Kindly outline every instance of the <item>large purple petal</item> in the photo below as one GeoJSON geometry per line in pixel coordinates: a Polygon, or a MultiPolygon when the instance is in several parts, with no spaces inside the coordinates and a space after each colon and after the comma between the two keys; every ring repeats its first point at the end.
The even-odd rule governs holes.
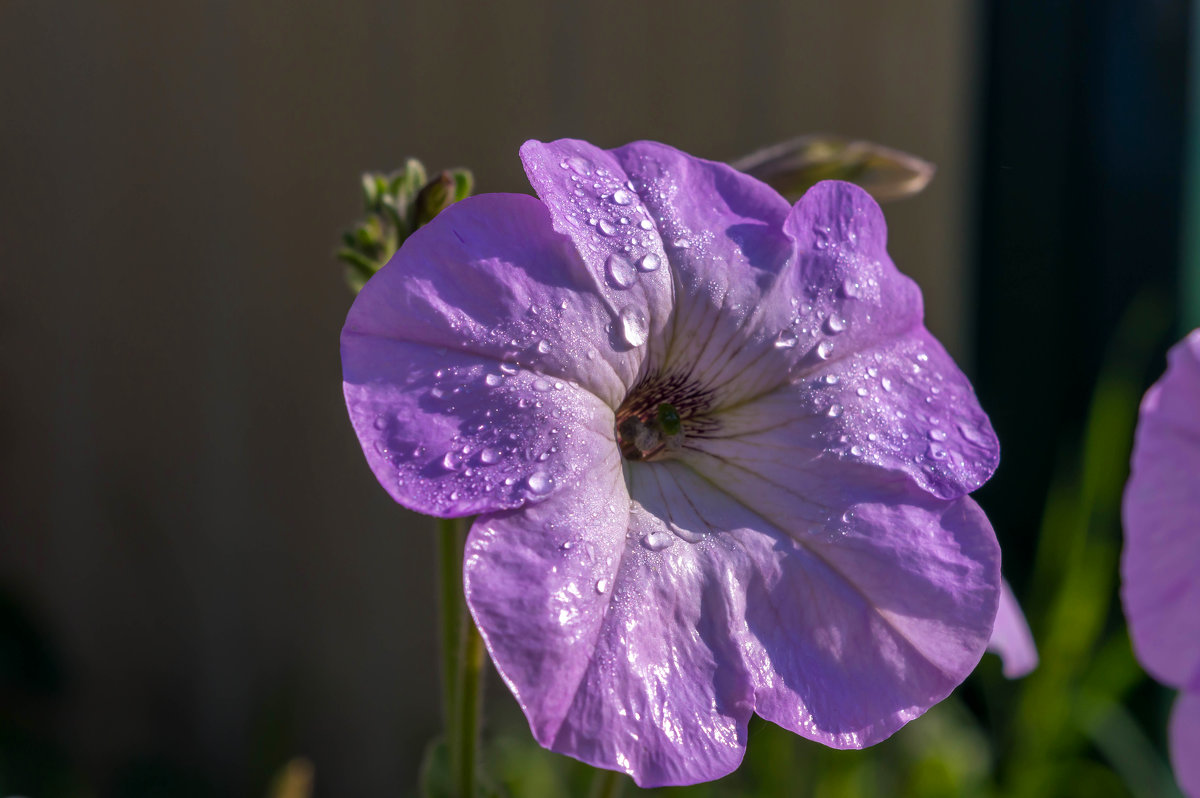
{"type": "Polygon", "coordinates": [[[770,419],[789,420],[788,440],[906,474],[925,490],[943,498],[956,498],[981,486],[993,473],[999,458],[999,445],[988,418],[979,405],[971,385],[937,341],[923,328],[921,296],[914,283],[896,270],[886,252],[886,225],[877,204],[862,190],[848,183],[826,182],[813,187],[796,205],[785,226],[797,243],[796,267],[789,272],[791,294],[801,297],[800,329],[808,332],[809,349],[792,372],[792,383],[770,399],[770,419]]]}
{"type": "Polygon", "coordinates": [[[1170,754],[1177,781],[1183,792],[1190,798],[1200,798],[1200,692],[1182,692],[1178,698],[1173,709],[1170,724],[1170,754]]]}
{"type": "Polygon", "coordinates": [[[1038,656],[1031,632],[1021,609],[1007,582],[1003,582],[997,614],[992,634],[987,648],[1001,657],[1003,674],[1010,679],[1023,677],[1035,669],[1038,662],[1038,656]]]}
{"type": "Polygon", "coordinates": [[[1200,689],[1200,554],[1200,410],[1200,332],[1196,330],[1170,351],[1168,371],[1142,401],[1132,460],[1132,473],[1125,490],[1123,508],[1125,543],[1122,560],[1122,596],[1135,650],[1144,667],[1159,680],[1178,687],[1200,689]]]}
{"type": "Polygon", "coordinates": [[[554,499],[519,512],[481,518],[474,527],[467,548],[465,573],[468,600],[495,662],[527,714],[534,736],[545,746],[595,765],[629,772],[641,786],[687,784],[716,778],[734,770],[742,758],[753,698],[730,631],[739,597],[722,589],[722,574],[714,572],[715,561],[689,546],[644,548],[637,541],[644,535],[671,537],[652,510],[630,502],[615,450],[597,451],[586,468],[588,479],[567,488],[554,499]]]}
{"type": "Polygon", "coordinates": [[[663,348],[657,344],[672,315],[672,286],[662,242],[638,194],[631,189],[628,177],[612,154],[583,141],[566,139],[548,143],[531,140],[522,145],[521,156],[528,178],[548,210],[555,229],[572,241],[590,282],[590,291],[601,299],[607,312],[611,345],[619,351],[648,351],[661,357],[663,348]]]}
{"type": "Polygon", "coordinates": [[[745,598],[733,615],[741,624],[734,630],[755,690],[755,707],[760,715],[802,735],[835,747],[860,747],[878,742],[946,696],[978,663],[992,629],[999,593],[999,553],[993,532],[979,508],[967,498],[945,503],[902,481],[872,484],[869,471],[844,468],[816,483],[808,499],[782,487],[760,482],[758,494],[785,493],[788,497],[754,504],[746,503],[745,476],[710,459],[692,461],[692,469],[674,462],[658,467],[659,483],[674,482],[668,512],[695,520],[677,526],[724,562],[722,594],[745,598]]]}
{"type": "Polygon", "coordinates": [[[613,413],[602,401],[573,383],[519,368],[509,374],[493,359],[394,340],[362,337],[343,341],[344,390],[351,421],[369,464],[381,484],[397,502],[416,511],[446,518],[515,507],[542,500],[578,470],[577,453],[581,446],[615,447],[612,441],[613,413]]]}
{"type": "Polygon", "coordinates": [[[411,237],[388,265],[366,285],[350,311],[342,336],[344,389],[351,420],[373,472],[395,500],[417,511],[446,516],[493,511],[540,500],[571,465],[560,455],[573,428],[601,427],[611,447],[612,406],[620,400],[641,367],[638,351],[618,351],[608,344],[608,312],[569,241],[553,231],[547,210],[533,198],[520,195],[485,195],[457,203],[411,237]]]}
{"type": "Polygon", "coordinates": [[[408,239],[385,268],[372,278],[356,299],[343,330],[343,349],[367,346],[386,347],[393,340],[473,354],[577,382],[615,407],[639,373],[644,354],[639,350],[610,345],[610,312],[592,277],[567,238],[555,232],[545,205],[526,195],[490,194],[473,197],[451,206],[408,239]]]}

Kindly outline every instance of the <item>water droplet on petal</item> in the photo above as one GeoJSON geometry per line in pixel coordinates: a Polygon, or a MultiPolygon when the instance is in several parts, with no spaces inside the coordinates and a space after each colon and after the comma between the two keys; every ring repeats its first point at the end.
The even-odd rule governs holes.
{"type": "Polygon", "coordinates": [[[613,193],[612,198],[615,203],[623,206],[631,204],[632,200],[632,197],[630,193],[622,189],[618,189],[613,193]]]}
{"type": "Polygon", "coordinates": [[[828,417],[835,418],[839,417],[842,413],[842,409],[841,405],[835,403],[828,408],[827,415],[828,417]]]}
{"type": "Polygon", "coordinates": [[[642,230],[652,230],[653,224],[648,219],[644,219],[638,223],[642,230]]]}
{"type": "Polygon", "coordinates": [[[674,541],[674,536],[668,532],[664,531],[653,531],[644,536],[641,542],[648,549],[652,551],[661,551],[673,545],[674,541]]]}
{"type": "Polygon", "coordinates": [[[505,362],[500,364],[499,368],[502,373],[512,376],[518,373],[519,369],[517,365],[505,362]]]}
{"type": "Polygon", "coordinates": [[[488,386],[495,387],[501,384],[503,379],[501,375],[492,373],[490,373],[485,376],[485,382],[488,386]]]}
{"type": "Polygon", "coordinates": [[[825,328],[831,334],[837,334],[841,332],[845,329],[845,321],[835,315],[830,315],[826,321],[825,328]]]}
{"type": "Polygon", "coordinates": [[[447,452],[443,459],[443,466],[449,470],[456,470],[462,466],[462,457],[460,453],[452,450],[447,452]]]}
{"type": "Polygon", "coordinates": [[[866,388],[861,386],[856,389],[856,394],[861,397],[867,396],[868,392],[866,388]]]}
{"type": "Polygon", "coordinates": [[[963,437],[968,441],[979,446],[987,446],[991,444],[990,438],[985,434],[983,430],[973,425],[964,423],[959,423],[958,428],[963,437]]]}
{"type": "Polygon", "coordinates": [[[833,344],[829,341],[825,340],[820,342],[816,348],[817,356],[821,359],[827,359],[832,355],[833,349],[833,344]]]}
{"type": "Polygon", "coordinates": [[[552,387],[550,383],[543,378],[539,377],[533,381],[532,386],[535,391],[542,392],[549,391],[552,387]]]}
{"type": "Polygon", "coordinates": [[[893,384],[891,380],[887,377],[883,377],[881,380],[881,384],[885,391],[891,392],[893,389],[893,384]]]}
{"type": "Polygon", "coordinates": [[[606,579],[601,579],[596,582],[595,588],[597,593],[602,594],[606,593],[608,588],[608,583],[606,579]]]}
{"type": "Polygon", "coordinates": [[[616,226],[606,219],[601,219],[598,223],[598,230],[605,235],[612,235],[616,230],[616,226]]]}
{"type": "Polygon", "coordinates": [[[500,460],[500,452],[496,449],[489,447],[485,447],[480,453],[480,460],[485,464],[494,464],[500,460]]]}
{"type": "Polygon", "coordinates": [[[786,329],[780,331],[774,343],[774,347],[782,349],[789,349],[796,346],[798,339],[794,331],[786,329]]]}
{"type": "Polygon", "coordinates": [[[543,472],[537,471],[528,477],[527,482],[530,491],[537,495],[545,495],[552,489],[552,481],[550,477],[543,472]]]}
{"type": "Polygon", "coordinates": [[[651,253],[644,256],[639,262],[638,267],[642,272],[651,272],[656,270],[660,264],[660,260],[658,256],[652,253],[651,253]]]}
{"type": "Polygon", "coordinates": [[[608,280],[615,288],[626,289],[632,286],[636,280],[636,273],[632,264],[624,257],[617,254],[609,255],[606,266],[608,280]]]}
{"type": "Polygon", "coordinates": [[[928,448],[927,453],[932,459],[939,460],[945,459],[947,457],[947,453],[945,449],[936,443],[931,443],[928,448]]]}
{"type": "Polygon", "coordinates": [[[836,384],[839,380],[838,376],[833,374],[827,374],[823,379],[826,384],[831,385],[836,384]]]}
{"type": "Polygon", "coordinates": [[[542,354],[546,354],[550,352],[552,348],[552,344],[548,340],[542,339],[537,345],[537,351],[542,354]]]}
{"type": "Polygon", "coordinates": [[[647,340],[648,330],[645,318],[641,311],[632,306],[628,306],[620,311],[619,318],[623,338],[630,346],[637,347],[642,346],[647,340]]]}
{"type": "Polygon", "coordinates": [[[863,452],[862,448],[857,445],[852,445],[849,450],[851,455],[855,457],[861,456],[863,452]]]}
{"type": "Polygon", "coordinates": [[[691,242],[684,238],[677,238],[672,242],[672,246],[678,249],[687,249],[691,247],[691,242]]]}
{"type": "Polygon", "coordinates": [[[385,429],[387,425],[387,417],[383,415],[378,415],[375,419],[373,423],[374,428],[381,431],[385,429]]]}
{"type": "Polygon", "coordinates": [[[928,436],[931,440],[938,441],[945,441],[948,435],[943,430],[937,429],[933,429],[928,432],[928,436]]]}

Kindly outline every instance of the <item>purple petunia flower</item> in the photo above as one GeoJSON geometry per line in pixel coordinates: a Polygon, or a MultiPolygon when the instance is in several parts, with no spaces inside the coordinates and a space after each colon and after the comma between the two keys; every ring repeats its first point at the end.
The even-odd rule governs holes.
{"type": "Polygon", "coordinates": [[[581,141],[528,142],[520,153],[537,195],[482,195],[453,205],[412,237],[355,301],[342,336],[345,390],[350,416],[374,473],[398,503],[439,517],[479,513],[466,546],[464,576],[468,603],[500,673],[517,697],[540,744],[597,765],[630,773],[641,786],[694,783],[728,774],[741,762],[752,712],[830,747],[855,748],[878,743],[947,695],[977,664],[990,638],[1000,593],[999,548],[987,518],[967,494],[988,479],[998,462],[998,443],[968,381],[923,325],[920,291],[889,260],[882,212],[867,194],[853,185],[826,181],[792,207],[765,185],[735,170],[647,141],[606,152],[581,141]]]}
{"type": "Polygon", "coordinates": [[[1124,493],[1123,512],[1125,544],[1122,556],[1122,598],[1137,658],[1152,676],[1183,691],[1174,708],[1171,721],[1171,753],[1176,775],[1186,794],[1200,797],[1200,328],[1171,349],[1166,373],[1146,394],[1141,404],[1129,479],[1124,493]]]}

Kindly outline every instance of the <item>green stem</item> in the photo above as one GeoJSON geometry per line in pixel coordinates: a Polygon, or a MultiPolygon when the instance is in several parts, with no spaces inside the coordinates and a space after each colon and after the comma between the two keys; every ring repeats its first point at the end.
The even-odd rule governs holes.
{"type": "Polygon", "coordinates": [[[456,798],[473,798],[476,792],[484,669],[486,657],[483,641],[466,608],[462,587],[462,558],[469,518],[438,520],[438,552],[443,678],[443,703],[446,741],[449,755],[452,795],[456,798]]]}
{"type": "Polygon", "coordinates": [[[614,771],[596,768],[589,792],[589,798],[618,798],[623,793],[626,781],[624,774],[614,771]]]}
{"type": "Polygon", "coordinates": [[[482,713],[483,683],[484,668],[486,660],[485,649],[481,635],[469,615],[464,613],[464,638],[461,677],[458,708],[458,739],[456,747],[460,755],[454,769],[455,794],[464,798],[474,798],[476,785],[482,713]]]}
{"type": "Polygon", "coordinates": [[[437,519],[438,539],[437,547],[441,636],[442,689],[443,720],[448,742],[452,740],[450,732],[454,727],[458,693],[460,663],[459,656],[462,645],[462,620],[464,613],[461,568],[465,524],[464,519],[437,519]]]}

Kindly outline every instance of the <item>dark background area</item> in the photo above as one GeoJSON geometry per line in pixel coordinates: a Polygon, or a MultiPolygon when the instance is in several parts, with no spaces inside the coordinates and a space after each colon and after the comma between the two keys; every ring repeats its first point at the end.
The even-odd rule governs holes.
{"type": "Polygon", "coordinates": [[[1077,428],[1118,319],[1145,288],[1172,314],[1179,271],[1188,9],[1184,0],[960,3],[952,0],[726,3],[411,3],[358,0],[337,4],[190,2],[162,4],[0,0],[0,636],[0,757],[117,795],[148,795],[164,783],[199,794],[262,794],[269,773],[297,753],[315,761],[320,795],[398,794],[412,785],[423,744],[438,728],[432,524],[391,504],[364,465],[342,407],[337,337],[351,298],[331,251],[359,210],[358,174],[419,156],[429,167],[470,166],[482,191],[526,191],[516,152],[523,139],[579,136],[610,147],[638,138],[659,139],[701,156],[727,160],[798,133],[835,132],[910,151],[939,165],[933,185],[919,197],[887,206],[892,256],[924,289],[929,325],[971,374],[1005,446],[1001,469],[979,496],[1005,545],[1008,575],[1020,592],[1057,450],[1077,428]]]}

